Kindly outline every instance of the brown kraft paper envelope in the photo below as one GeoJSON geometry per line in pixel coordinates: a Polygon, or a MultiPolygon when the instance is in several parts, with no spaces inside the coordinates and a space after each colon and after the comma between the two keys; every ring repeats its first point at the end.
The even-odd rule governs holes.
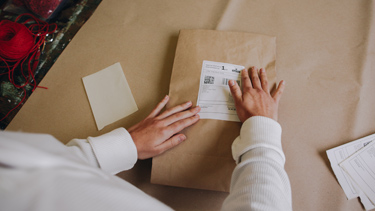
{"type": "MultiPolygon", "coordinates": [[[[170,100],[167,107],[172,107],[187,101],[197,102],[201,71],[203,60],[227,63],[245,66],[247,68],[253,66],[266,68],[270,86],[275,85],[276,75],[275,67],[276,51],[276,38],[268,36],[250,33],[208,30],[181,30],[179,36],[172,73],[169,92],[170,100]]],[[[231,145],[234,140],[239,134],[241,123],[228,121],[206,119],[202,119],[197,123],[181,132],[187,136],[186,140],[178,146],[153,159],[151,178],[151,183],[182,187],[222,191],[229,192],[231,175],[235,167],[235,163],[232,157],[231,150],[231,145]]]]}

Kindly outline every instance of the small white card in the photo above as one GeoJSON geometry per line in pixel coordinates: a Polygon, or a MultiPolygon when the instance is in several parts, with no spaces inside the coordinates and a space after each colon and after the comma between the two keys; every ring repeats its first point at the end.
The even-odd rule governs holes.
{"type": "Polygon", "coordinates": [[[131,114],[138,110],[138,108],[131,92],[120,63],[117,63],[91,75],[82,78],[84,85],[90,104],[96,123],[98,130],[102,129],[106,126],[131,114]]]}
{"type": "Polygon", "coordinates": [[[241,82],[241,78],[240,73],[244,68],[243,66],[225,63],[209,61],[204,60],[202,67],[198,97],[197,104],[202,108],[199,114],[201,119],[213,119],[231,121],[240,122],[236,112],[235,104],[228,85],[228,80],[236,80],[240,86],[241,82]]]}

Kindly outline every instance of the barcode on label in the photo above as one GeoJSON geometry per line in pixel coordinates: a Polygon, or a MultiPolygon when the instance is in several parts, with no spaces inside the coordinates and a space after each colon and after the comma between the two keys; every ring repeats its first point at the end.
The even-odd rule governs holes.
{"type": "MultiPolygon", "coordinates": [[[[233,80],[232,79],[224,78],[222,80],[222,85],[228,85],[229,80],[233,80]]],[[[240,81],[238,80],[236,80],[238,85],[240,85],[240,81]]]]}

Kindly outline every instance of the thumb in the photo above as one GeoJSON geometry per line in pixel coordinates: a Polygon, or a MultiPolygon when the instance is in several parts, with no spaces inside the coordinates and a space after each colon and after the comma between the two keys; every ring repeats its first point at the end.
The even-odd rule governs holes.
{"type": "Polygon", "coordinates": [[[237,103],[242,101],[242,94],[241,90],[239,86],[235,80],[229,80],[229,87],[232,95],[236,104],[237,104],[237,103]]]}
{"type": "Polygon", "coordinates": [[[147,117],[148,118],[152,118],[157,116],[165,106],[169,100],[169,96],[167,94],[158,104],[147,117]]]}
{"type": "Polygon", "coordinates": [[[285,86],[285,81],[282,80],[279,84],[275,92],[272,97],[273,97],[273,99],[277,102],[275,103],[279,103],[281,97],[283,92],[284,92],[285,86]]]}

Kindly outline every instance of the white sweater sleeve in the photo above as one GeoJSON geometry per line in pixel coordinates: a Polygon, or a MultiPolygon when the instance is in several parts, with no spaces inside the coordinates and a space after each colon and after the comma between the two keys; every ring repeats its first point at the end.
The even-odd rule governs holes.
{"type": "Polygon", "coordinates": [[[72,151],[83,159],[84,159],[92,166],[99,167],[103,170],[112,174],[115,174],[125,170],[131,169],[137,161],[137,150],[132,138],[128,132],[123,128],[119,128],[100,136],[96,137],[89,137],[86,139],[74,139],[70,141],[67,145],[72,151]]]}
{"type": "Polygon", "coordinates": [[[291,189],[288,177],[286,171],[284,170],[285,158],[281,145],[281,126],[275,121],[265,117],[256,116],[250,118],[243,124],[240,132],[240,136],[236,139],[232,145],[232,154],[237,164],[232,176],[230,193],[222,206],[222,210],[292,210],[292,206],[291,189]]]}

